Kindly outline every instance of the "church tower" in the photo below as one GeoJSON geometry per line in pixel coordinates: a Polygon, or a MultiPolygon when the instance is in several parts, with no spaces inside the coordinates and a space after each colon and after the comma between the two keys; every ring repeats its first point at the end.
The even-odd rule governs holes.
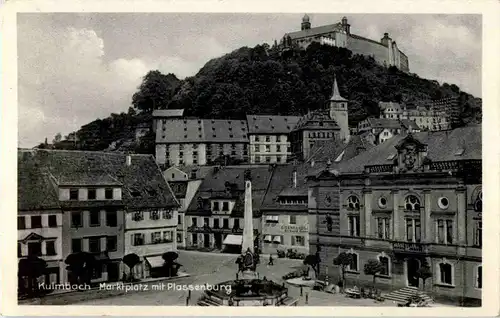
{"type": "Polygon", "coordinates": [[[309,16],[306,13],[302,19],[301,28],[301,30],[306,30],[311,28],[311,25],[309,16]]]}
{"type": "Polygon", "coordinates": [[[329,112],[330,118],[335,120],[340,129],[340,138],[345,142],[349,141],[350,133],[348,122],[348,100],[344,98],[340,95],[336,79],[336,77],[334,77],[333,91],[330,99],[329,100],[329,112]]]}

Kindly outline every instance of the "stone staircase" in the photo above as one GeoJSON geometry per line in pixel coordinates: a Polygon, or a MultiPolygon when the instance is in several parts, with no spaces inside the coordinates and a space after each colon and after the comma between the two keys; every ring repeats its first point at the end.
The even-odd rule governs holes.
{"type": "Polygon", "coordinates": [[[208,298],[201,298],[197,303],[198,306],[221,306],[221,304],[215,301],[208,298]]]}
{"type": "Polygon", "coordinates": [[[424,300],[425,304],[429,304],[433,302],[432,298],[428,296],[428,295],[421,291],[416,287],[404,287],[404,288],[397,290],[383,296],[385,300],[393,301],[399,304],[406,304],[412,296],[418,295],[419,296],[424,300]]]}

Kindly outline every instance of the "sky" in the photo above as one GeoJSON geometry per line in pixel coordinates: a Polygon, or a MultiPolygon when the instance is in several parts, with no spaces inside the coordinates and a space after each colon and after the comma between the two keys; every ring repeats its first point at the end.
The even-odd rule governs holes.
{"type": "MultiPolygon", "coordinates": [[[[273,42],[280,39],[285,33],[299,30],[303,14],[195,13],[18,13],[17,20],[18,44],[18,147],[33,147],[48,138],[49,143],[57,133],[65,135],[98,118],[105,118],[111,113],[126,112],[143,76],[150,70],[157,69],[164,73],[173,73],[180,78],[194,75],[209,60],[241,47],[273,42]]],[[[352,33],[378,41],[386,31],[410,60],[410,72],[417,73],[420,77],[458,85],[462,90],[481,98],[482,25],[480,15],[368,14],[348,14],[352,33]]],[[[312,27],[339,22],[344,14],[316,14],[307,12],[311,19],[312,27]]]]}

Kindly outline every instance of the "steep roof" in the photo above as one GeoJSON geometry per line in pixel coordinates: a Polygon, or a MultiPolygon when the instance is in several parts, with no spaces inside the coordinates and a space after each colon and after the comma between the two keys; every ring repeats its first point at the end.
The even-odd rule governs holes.
{"type": "Polygon", "coordinates": [[[336,77],[334,77],[334,82],[333,86],[332,95],[330,98],[330,101],[348,101],[340,95],[337,83],[336,77]]]}
{"type": "Polygon", "coordinates": [[[295,126],[301,117],[299,116],[285,116],[263,115],[247,115],[248,129],[250,134],[288,134],[295,126]]]}
{"type": "MultiPolygon", "coordinates": [[[[26,189],[31,188],[30,179],[38,180],[34,177],[39,174],[43,180],[45,176],[51,180],[51,187],[56,191],[57,186],[98,186],[113,185],[122,187],[122,202],[128,209],[143,208],[174,207],[178,205],[173,193],[164,178],[152,155],[131,155],[131,166],[126,166],[126,155],[119,153],[80,151],[44,150],[25,151],[20,150],[18,155],[19,165],[19,181],[18,185],[20,208],[33,206],[33,202],[40,200],[37,193],[27,192],[26,189]]],[[[117,202],[97,201],[93,202],[83,201],[60,201],[56,205],[66,207],[80,207],[99,204],[118,204],[117,202]]],[[[57,191],[55,192],[56,200],[57,202],[57,191]]]]}
{"type": "Polygon", "coordinates": [[[252,205],[254,217],[260,216],[260,207],[271,177],[273,173],[272,167],[253,166],[249,167],[241,166],[236,166],[232,167],[224,167],[217,171],[214,171],[204,179],[188,208],[186,214],[189,215],[211,215],[209,204],[209,199],[214,198],[231,198],[237,200],[232,212],[232,216],[242,217],[244,208],[243,204],[244,200],[244,175],[246,169],[250,169],[252,178],[252,205]],[[203,208],[199,208],[199,204],[200,197],[203,203],[203,208]],[[226,184],[230,184],[230,189],[227,188],[226,184]]]}
{"type": "Polygon", "coordinates": [[[290,36],[291,39],[298,39],[306,37],[310,37],[324,34],[326,33],[337,32],[342,30],[342,26],[340,22],[335,24],[325,25],[323,26],[313,27],[309,29],[293,32],[287,34],[284,36],[290,36]]]}
{"type": "MultiPolygon", "coordinates": [[[[422,143],[427,145],[427,158],[434,162],[467,160],[481,160],[482,156],[481,126],[469,126],[448,131],[422,132],[411,134],[414,138],[422,143]]],[[[395,146],[409,135],[397,135],[359,155],[345,162],[339,164],[337,168],[341,173],[362,172],[365,166],[386,165],[392,163],[392,155],[398,154],[395,146]]]]}
{"type": "Polygon", "coordinates": [[[166,119],[163,123],[162,129],[157,129],[156,142],[161,143],[189,143],[212,142],[239,143],[248,142],[248,129],[246,120],[232,120],[210,119],[166,119]]]}
{"type": "Polygon", "coordinates": [[[367,142],[359,135],[354,135],[349,137],[349,141],[345,143],[339,140],[335,140],[334,142],[323,145],[321,147],[315,148],[311,151],[312,154],[308,160],[310,162],[314,160],[315,163],[319,163],[321,162],[325,163],[329,160],[334,164],[338,158],[338,162],[345,161],[355,157],[362,152],[370,149],[375,146],[367,142]]]}
{"type": "Polygon", "coordinates": [[[403,108],[399,103],[391,102],[379,102],[379,104],[378,105],[381,110],[384,110],[389,108],[394,109],[397,111],[401,111],[402,107],[403,108]]]}
{"type": "Polygon", "coordinates": [[[331,129],[338,130],[340,129],[335,120],[330,118],[329,113],[325,110],[317,110],[309,113],[301,118],[293,130],[294,131],[302,130],[306,129],[313,130],[320,130],[331,129]]]}

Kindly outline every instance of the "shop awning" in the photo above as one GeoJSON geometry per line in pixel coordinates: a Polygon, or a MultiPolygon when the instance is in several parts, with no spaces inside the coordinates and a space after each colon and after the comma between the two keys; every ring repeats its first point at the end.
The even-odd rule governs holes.
{"type": "Polygon", "coordinates": [[[152,268],[162,267],[164,265],[164,261],[162,257],[160,256],[154,256],[152,257],[145,257],[146,260],[152,268]]]}
{"type": "Polygon", "coordinates": [[[271,235],[266,235],[264,238],[264,242],[271,242],[272,240],[271,235]]]}
{"type": "Polygon", "coordinates": [[[228,245],[242,245],[242,239],[243,239],[241,235],[234,235],[230,234],[224,239],[223,244],[228,245]]]}
{"type": "Polygon", "coordinates": [[[273,243],[277,243],[280,244],[281,242],[281,237],[279,236],[274,236],[273,241],[273,243]]]}

